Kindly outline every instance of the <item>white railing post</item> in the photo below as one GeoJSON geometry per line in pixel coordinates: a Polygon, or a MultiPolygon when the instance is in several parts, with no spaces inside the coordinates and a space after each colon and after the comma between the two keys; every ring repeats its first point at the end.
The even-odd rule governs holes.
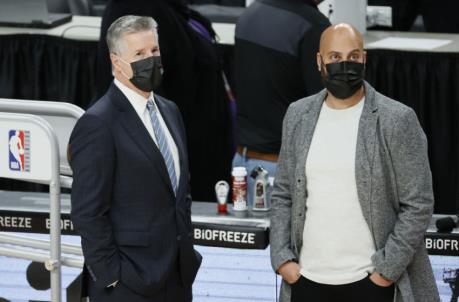
{"type": "MultiPolygon", "coordinates": [[[[60,158],[58,141],[55,133],[47,121],[35,115],[0,112],[0,177],[35,182],[48,183],[50,187],[50,258],[44,262],[46,267],[50,272],[51,284],[51,300],[54,302],[61,302],[61,225],[60,196],[60,158]]],[[[30,260],[37,259],[32,250],[30,254],[30,260]]]]}

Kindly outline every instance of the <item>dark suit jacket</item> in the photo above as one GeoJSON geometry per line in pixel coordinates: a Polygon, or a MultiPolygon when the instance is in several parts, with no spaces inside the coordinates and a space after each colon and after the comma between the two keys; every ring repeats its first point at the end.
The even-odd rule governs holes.
{"type": "Polygon", "coordinates": [[[178,148],[180,160],[180,175],[177,192],[175,197],[162,155],[134,109],[121,91],[113,83],[107,93],[81,117],[74,129],[69,142],[69,154],[73,171],[72,206],[71,217],[76,230],[82,238],[82,246],[88,273],[97,286],[104,287],[118,280],[135,292],[145,295],[152,295],[165,284],[171,271],[178,261],[182,279],[185,285],[191,285],[200,266],[201,256],[194,251],[192,242],[191,205],[188,182],[188,163],[185,132],[181,116],[175,104],[159,96],[155,96],[157,105],[178,148]]]}

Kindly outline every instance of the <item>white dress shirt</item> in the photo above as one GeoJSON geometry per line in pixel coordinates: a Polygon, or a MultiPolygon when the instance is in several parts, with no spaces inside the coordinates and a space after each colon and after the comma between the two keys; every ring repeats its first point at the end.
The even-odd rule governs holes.
{"type": "MultiPolygon", "coordinates": [[[[121,91],[126,97],[134,109],[155,143],[157,145],[157,140],[153,128],[151,119],[150,114],[146,106],[147,104],[147,99],[143,96],[137,93],[119,81],[115,77],[114,82],[115,84],[121,91]]],[[[156,106],[156,110],[161,126],[163,127],[167,142],[171,151],[174,163],[174,166],[177,179],[177,185],[179,184],[180,174],[180,166],[178,149],[176,144],[161,114],[161,113],[157,107],[156,102],[154,102],[154,106],[156,106]]],[[[153,93],[151,93],[150,98],[154,99],[153,93]]]]}

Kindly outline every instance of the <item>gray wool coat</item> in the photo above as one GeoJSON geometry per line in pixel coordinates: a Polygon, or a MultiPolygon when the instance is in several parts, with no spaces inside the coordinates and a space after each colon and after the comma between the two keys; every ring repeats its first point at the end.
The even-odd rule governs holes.
{"type": "MultiPolygon", "coordinates": [[[[427,141],[414,111],[408,107],[378,93],[369,84],[365,83],[365,102],[359,125],[356,154],[356,179],[359,202],[365,219],[375,241],[376,252],[372,257],[372,262],[379,273],[396,283],[395,302],[433,302],[440,301],[430,262],[423,241],[424,235],[432,215],[434,202],[430,169],[427,154],[427,141]]],[[[291,104],[284,119],[282,141],[272,199],[270,239],[272,265],[275,271],[288,260],[298,261],[302,244],[303,229],[305,221],[307,192],[305,169],[306,158],[322,104],[326,96],[326,90],[317,94],[300,100],[291,104]]],[[[290,302],[290,287],[284,280],[281,287],[280,302],[290,302]]]]}

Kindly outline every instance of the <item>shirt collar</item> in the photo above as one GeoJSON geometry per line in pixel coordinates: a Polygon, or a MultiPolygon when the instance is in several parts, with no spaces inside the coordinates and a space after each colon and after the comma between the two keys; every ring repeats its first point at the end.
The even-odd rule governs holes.
{"type": "MultiPolygon", "coordinates": [[[[121,82],[115,78],[114,83],[121,91],[126,97],[133,107],[139,116],[143,116],[144,113],[146,109],[147,99],[130,88],[125,85],[121,82]]],[[[153,93],[150,93],[150,97],[148,98],[154,99],[154,97],[153,93]]],[[[155,107],[156,106],[155,102],[153,102],[155,107]]]]}

